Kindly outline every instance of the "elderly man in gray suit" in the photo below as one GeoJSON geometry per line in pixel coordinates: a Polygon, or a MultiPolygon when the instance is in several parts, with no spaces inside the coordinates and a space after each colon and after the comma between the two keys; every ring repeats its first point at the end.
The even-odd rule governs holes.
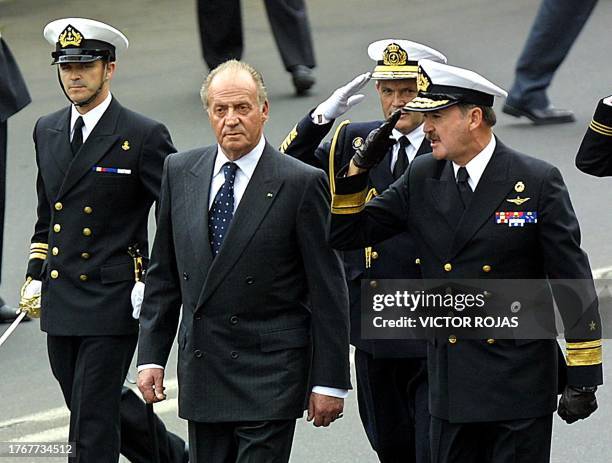
{"type": "Polygon", "coordinates": [[[191,463],[288,462],[296,419],[308,408],[308,417],[317,426],[327,426],[342,414],[344,398],[350,386],[348,352],[348,299],[341,261],[325,241],[325,226],[329,210],[329,196],[325,173],[279,153],[266,142],[262,132],[270,109],[261,75],[247,64],[232,59],[211,72],[203,86],[202,97],[218,144],[170,156],[165,164],[157,230],[142,308],[138,358],[140,391],[148,402],[163,400],[164,368],[178,327],[179,416],[188,420],[191,463]],[[180,305],[184,310],[179,328],[180,305]]]}

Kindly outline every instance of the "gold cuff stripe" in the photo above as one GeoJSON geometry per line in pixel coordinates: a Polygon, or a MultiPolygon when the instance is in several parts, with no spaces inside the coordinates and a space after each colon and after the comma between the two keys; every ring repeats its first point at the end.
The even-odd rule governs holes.
{"type": "Polygon", "coordinates": [[[332,213],[339,214],[354,214],[359,212],[364,209],[367,192],[367,188],[358,193],[342,195],[334,194],[332,198],[332,205],[331,207],[332,213]]]}
{"type": "Polygon", "coordinates": [[[30,251],[30,253],[34,253],[35,252],[47,254],[48,252],[48,250],[44,248],[31,248],[30,251]]]}
{"type": "Polygon", "coordinates": [[[568,350],[566,362],[568,366],[588,366],[597,365],[602,363],[602,348],[597,346],[596,348],[586,349],[568,350]]]}
{"type": "Polygon", "coordinates": [[[566,345],[566,349],[570,350],[571,349],[583,349],[601,347],[602,345],[602,340],[600,339],[598,340],[591,341],[577,342],[567,342],[566,345]]]}
{"type": "Polygon", "coordinates": [[[603,130],[606,131],[612,132],[612,126],[609,126],[597,121],[594,119],[592,119],[591,124],[592,125],[594,125],[603,130]]]}
{"type": "Polygon", "coordinates": [[[297,129],[297,125],[296,125],[285,138],[280,147],[279,150],[281,153],[285,153],[286,150],[293,141],[294,141],[298,134],[297,129]]]}
{"type": "Polygon", "coordinates": [[[338,140],[341,129],[350,123],[348,119],[340,123],[336,130],[332,139],[330,148],[328,162],[330,191],[333,196],[335,193],[335,154],[338,140]]]}
{"type": "Polygon", "coordinates": [[[375,188],[371,188],[368,192],[365,201],[366,203],[378,195],[378,194],[375,188]]]}
{"type": "Polygon", "coordinates": [[[47,258],[47,254],[39,253],[30,253],[30,260],[33,259],[39,259],[44,260],[47,258]]]}
{"type": "Polygon", "coordinates": [[[42,249],[47,250],[48,248],[48,244],[46,243],[31,243],[30,249],[42,249]]]}
{"type": "MultiPolygon", "coordinates": [[[[603,128],[599,125],[596,124],[593,120],[590,125],[590,129],[596,132],[605,136],[612,136],[612,129],[604,128],[603,128]]],[[[607,126],[602,126],[605,127],[607,126]]]]}

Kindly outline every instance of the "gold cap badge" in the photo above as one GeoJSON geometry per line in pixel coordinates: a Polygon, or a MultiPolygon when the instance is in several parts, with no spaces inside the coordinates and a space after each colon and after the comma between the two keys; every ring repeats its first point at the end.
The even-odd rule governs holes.
{"type": "Polygon", "coordinates": [[[62,32],[59,37],[58,41],[61,47],[61,48],[65,48],[69,46],[73,46],[78,47],[82,43],[83,37],[81,33],[77,29],[70,25],[68,25],[62,32]]]}
{"type": "Polygon", "coordinates": [[[418,70],[417,83],[417,90],[420,92],[427,92],[431,84],[430,80],[423,69],[419,66],[418,70]]]}
{"type": "Polygon", "coordinates": [[[403,49],[396,43],[390,43],[385,49],[383,53],[383,64],[389,66],[407,65],[406,64],[408,57],[407,52],[403,49]]]}

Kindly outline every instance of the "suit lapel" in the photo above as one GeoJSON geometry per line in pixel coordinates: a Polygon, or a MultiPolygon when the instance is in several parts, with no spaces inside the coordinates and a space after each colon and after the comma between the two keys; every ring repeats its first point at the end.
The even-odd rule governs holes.
{"type": "Polygon", "coordinates": [[[432,198],[434,207],[437,214],[433,214],[432,217],[439,217],[438,223],[428,224],[428,229],[435,229],[436,233],[431,236],[436,241],[431,245],[441,260],[446,260],[452,244],[455,231],[461,218],[463,211],[463,207],[456,185],[451,162],[444,162],[439,177],[434,177],[426,179],[425,188],[430,191],[425,192],[424,197],[428,195],[432,198]]]}
{"type": "Polygon", "coordinates": [[[507,148],[497,140],[496,148],[480,179],[469,206],[465,211],[457,228],[452,247],[450,258],[455,257],[474,235],[493,215],[495,210],[504,199],[513,185],[509,174],[511,157],[507,156],[507,148]]]}
{"type": "Polygon", "coordinates": [[[201,294],[196,309],[200,307],[212,293],[233,267],[248,245],[256,232],[259,225],[274,202],[282,185],[283,181],[276,173],[278,160],[276,152],[267,142],[265,148],[232,220],[230,227],[218,254],[212,262],[201,294]]]}
{"type": "Polygon", "coordinates": [[[69,106],[64,112],[63,110],[58,119],[55,127],[47,129],[47,133],[49,142],[49,152],[51,158],[61,172],[61,178],[64,178],[73,159],[70,143],[70,124],[71,108],[69,106]]]}
{"type": "Polygon", "coordinates": [[[184,173],[184,186],[186,202],[186,211],[190,216],[185,218],[189,228],[188,234],[195,261],[199,264],[196,267],[201,271],[201,281],[205,281],[206,274],[212,263],[212,253],[208,236],[208,209],[211,181],[216,155],[216,146],[204,149],[200,157],[188,172],[184,173]]]}
{"type": "MultiPolygon", "coordinates": [[[[108,108],[104,113],[83,145],[80,151],[70,164],[59,193],[58,197],[65,195],[106,153],[119,138],[115,132],[119,115],[122,109],[121,105],[113,98],[108,108]]],[[[70,147],[68,144],[68,150],[70,153],[70,147]]]]}

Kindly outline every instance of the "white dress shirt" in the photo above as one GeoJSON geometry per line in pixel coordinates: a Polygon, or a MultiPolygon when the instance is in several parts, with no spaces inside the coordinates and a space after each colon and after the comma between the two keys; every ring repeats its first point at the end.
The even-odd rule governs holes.
{"type": "MultiPolygon", "coordinates": [[[[496,144],[495,138],[492,134],[490,141],[483,150],[468,162],[465,166],[468,172],[469,177],[468,179],[468,183],[473,192],[475,190],[478,183],[493,154],[496,144]]],[[[457,177],[457,172],[461,166],[453,161],[453,167],[456,180],[457,177]]]]}
{"type": "Polygon", "coordinates": [[[392,136],[396,141],[396,143],[393,147],[390,168],[392,173],[398,157],[399,147],[400,147],[399,142],[400,137],[404,136],[409,140],[410,144],[405,150],[410,164],[416,156],[418,150],[424,139],[425,135],[423,131],[423,123],[406,135],[396,129],[393,129],[392,136]]]}
{"type": "MultiPolygon", "coordinates": [[[[217,154],[213,168],[213,177],[211,183],[208,208],[210,208],[218,191],[223,185],[225,178],[222,167],[226,162],[234,162],[238,167],[235,178],[234,185],[234,212],[235,212],[242,198],[252,176],[263,153],[265,146],[265,139],[263,135],[254,149],[236,161],[231,161],[225,154],[219,145],[217,149],[217,154]]],[[[348,390],[334,388],[321,386],[313,386],[312,392],[333,397],[344,398],[348,397],[348,390]]],[[[138,365],[138,371],[150,368],[163,368],[162,366],[155,364],[138,365]]]]}
{"type": "Polygon", "coordinates": [[[106,98],[100,104],[83,115],[79,113],[76,106],[72,105],[71,111],[70,132],[70,141],[72,141],[74,134],[74,127],[78,117],[82,117],[84,124],[82,129],[83,143],[85,142],[111,103],[112,97],[110,91],[106,98]]]}

